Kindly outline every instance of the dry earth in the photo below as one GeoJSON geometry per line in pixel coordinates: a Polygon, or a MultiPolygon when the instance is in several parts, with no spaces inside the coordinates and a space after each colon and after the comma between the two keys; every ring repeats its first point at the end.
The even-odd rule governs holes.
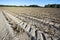
{"type": "Polygon", "coordinates": [[[50,20],[54,22],[60,23],[60,8],[38,8],[26,7],[6,7],[3,9],[5,9],[17,14],[26,14],[40,19],[50,20]]]}
{"type": "Polygon", "coordinates": [[[1,11],[0,9],[0,28],[1,26],[0,31],[0,35],[1,33],[0,38],[2,40],[59,40],[60,38],[60,31],[59,33],[60,29],[60,7],[59,9],[57,8],[39,8],[25,7],[0,7],[1,11]]]}

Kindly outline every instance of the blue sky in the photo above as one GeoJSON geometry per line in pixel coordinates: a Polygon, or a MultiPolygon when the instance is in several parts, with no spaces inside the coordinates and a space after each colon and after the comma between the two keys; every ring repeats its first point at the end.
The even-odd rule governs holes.
{"type": "Polygon", "coordinates": [[[43,6],[47,4],[60,4],[60,0],[0,0],[0,4],[9,5],[32,5],[33,4],[43,6]]]}

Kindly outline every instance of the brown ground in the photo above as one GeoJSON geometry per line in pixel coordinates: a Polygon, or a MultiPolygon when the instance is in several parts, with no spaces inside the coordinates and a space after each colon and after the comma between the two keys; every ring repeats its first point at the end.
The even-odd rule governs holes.
{"type": "Polygon", "coordinates": [[[4,9],[5,9],[18,14],[25,14],[36,17],[36,18],[43,19],[49,19],[47,18],[55,20],[56,22],[60,23],[60,8],[38,8],[26,7],[4,7],[4,9]]]}

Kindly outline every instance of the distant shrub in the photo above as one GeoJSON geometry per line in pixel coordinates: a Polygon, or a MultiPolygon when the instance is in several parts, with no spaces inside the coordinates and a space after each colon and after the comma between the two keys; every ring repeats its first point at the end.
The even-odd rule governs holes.
{"type": "Polygon", "coordinates": [[[29,7],[39,7],[41,6],[35,5],[29,5],[29,7]]]}

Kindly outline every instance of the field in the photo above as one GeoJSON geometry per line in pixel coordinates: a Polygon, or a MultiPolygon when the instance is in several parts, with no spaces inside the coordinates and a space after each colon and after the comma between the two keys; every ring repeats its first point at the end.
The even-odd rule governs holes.
{"type": "Polygon", "coordinates": [[[17,14],[22,14],[20,15],[24,14],[35,17],[41,19],[47,20],[51,20],[55,22],[60,23],[60,8],[43,8],[31,7],[5,7],[2,9],[5,9],[17,14]]]}
{"type": "Polygon", "coordinates": [[[0,7],[0,27],[1,25],[0,34],[3,34],[1,35],[0,35],[0,39],[2,40],[6,39],[7,40],[36,40],[34,39],[39,40],[59,40],[60,38],[60,7],[59,9],[57,8],[44,8],[30,7],[0,7]],[[4,29],[4,30],[3,31],[3,29],[4,29]],[[7,34],[8,34],[8,35],[7,36],[7,34]],[[6,37],[6,38],[5,39],[5,37],[6,37]]]}

